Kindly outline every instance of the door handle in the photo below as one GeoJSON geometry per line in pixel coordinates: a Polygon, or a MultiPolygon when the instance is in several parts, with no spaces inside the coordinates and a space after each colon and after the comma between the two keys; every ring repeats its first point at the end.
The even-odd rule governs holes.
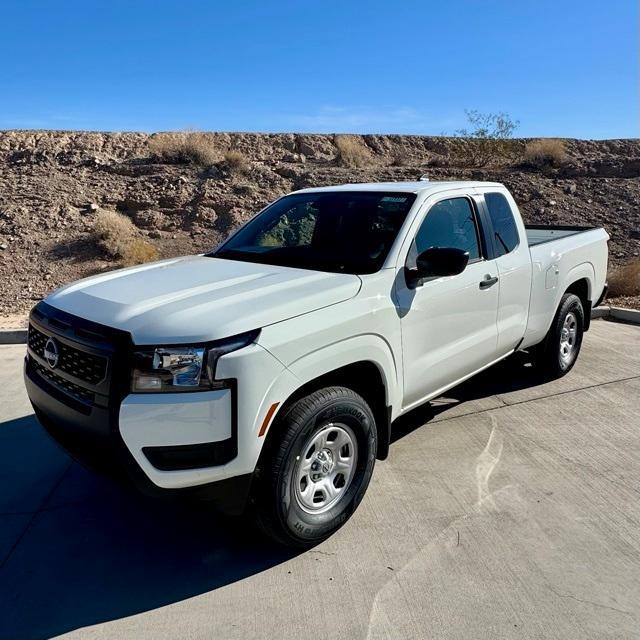
{"type": "Polygon", "coordinates": [[[493,277],[491,277],[487,274],[487,275],[479,284],[480,289],[485,289],[489,288],[498,282],[498,278],[497,276],[493,277]]]}

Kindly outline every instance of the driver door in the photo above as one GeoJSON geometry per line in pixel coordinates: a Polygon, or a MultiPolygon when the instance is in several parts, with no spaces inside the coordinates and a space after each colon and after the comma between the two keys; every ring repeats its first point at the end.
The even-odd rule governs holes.
{"type": "Polygon", "coordinates": [[[396,294],[401,323],[404,387],[403,408],[407,409],[443,391],[457,381],[485,366],[495,359],[497,346],[498,276],[495,260],[485,260],[482,247],[479,221],[474,200],[468,197],[457,195],[439,199],[430,206],[407,250],[405,264],[407,268],[414,268],[417,255],[431,247],[455,247],[469,252],[469,263],[463,272],[455,276],[431,278],[414,287],[409,285],[401,267],[396,280],[396,294]]]}

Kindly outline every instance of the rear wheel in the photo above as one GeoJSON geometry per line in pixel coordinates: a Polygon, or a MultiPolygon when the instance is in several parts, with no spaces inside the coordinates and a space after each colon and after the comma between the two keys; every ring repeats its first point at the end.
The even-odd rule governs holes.
{"type": "Polygon", "coordinates": [[[565,294],[562,298],[552,324],[545,340],[535,351],[538,366],[543,374],[550,379],[562,377],[572,369],[578,357],[582,343],[584,328],[584,310],[580,300],[575,294],[565,294]]]}
{"type": "Polygon", "coordinates": [[[279,420],[261,458],[254,496],[255,514],[258,525],[269,536],[282,544],[303,548],[312,546],[325,539],[346,522],[356,509],[366,490],[374,468],[377,444],[375,419],[367,403],[352,390],[342,387],[329,387],[314,392],[292,405],[279,420]]]}

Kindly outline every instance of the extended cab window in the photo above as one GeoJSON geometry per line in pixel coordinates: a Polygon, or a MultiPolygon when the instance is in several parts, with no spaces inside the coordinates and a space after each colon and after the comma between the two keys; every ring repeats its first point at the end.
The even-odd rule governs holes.
{"type": "Polygon", "coordinates": [[[215,252],[209,255],[213,257],[326,271],[360,274],[373,273],[380,269],[415,199],[415,194],[371,191],[366,192],[329,191],[292,194],[277,201],[243,227],[215,252]]]}
{"type": "Polygon", "coordinates": [[[408,267],[414,269],[416,257],[425,250],[434,247],[449,247],[461,249],[469,252],[469,260],[479,259],[480,255],[477,226],[474,212],[468,198],[460,197],[440,201],[431,207],[417,234],[409,254],[408,267]]]}
{"type": "Polygon", "coordinates": [[[512,210],[506,198],[502,193],[496,192],[492,193],[485,193],[484,197],[492,224],[494,233],[494,245],[498,257],[506,254],[515,249],[519,242],[519,236],[512,210]]]}

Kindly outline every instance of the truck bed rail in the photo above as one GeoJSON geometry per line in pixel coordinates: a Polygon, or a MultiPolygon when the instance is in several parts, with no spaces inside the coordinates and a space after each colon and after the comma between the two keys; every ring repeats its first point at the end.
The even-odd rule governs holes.
{"type": "Polygon", "coordinates": [[[585,232],[599,228],[594,226],[549,225],[525,225],[527,236],[527,240],[530,247],[585,232]]]}

